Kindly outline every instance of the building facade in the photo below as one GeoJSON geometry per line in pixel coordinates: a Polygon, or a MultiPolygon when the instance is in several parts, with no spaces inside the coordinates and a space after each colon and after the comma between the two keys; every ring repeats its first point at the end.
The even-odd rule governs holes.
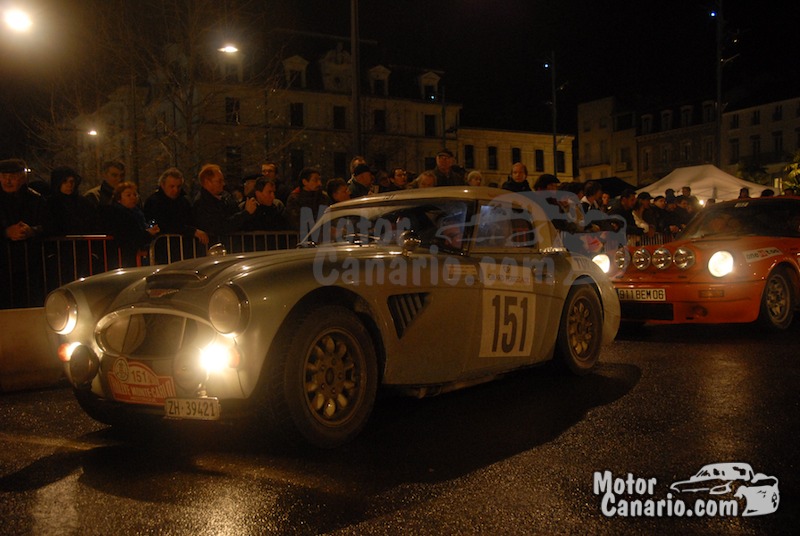
{"type": "MultiPolygon", "coordinates": [[[[528,166],[532,181],[542,173],[557,173],[562,180],[572,180],[572,135],[558,135],[558,150],[554,156],[552,134],[465,128],[460,125],[462,104],[444,101],[443,72],[377,64],[363,71],[358,97],[354,97],[352,56],[340,45],[315,57],[289,53],[272,76],[262,80],[245,80],[240,58],[220,56],[217,79],[183,83],[192,89],[177,94],[174,73],[152,77],[148,88],[120,88],[109,96],[107,102],[92,114],[74,119],[75,124],[102,125],[96,138],[79,145],[77,158],[86,189],[99,181],[96,172],[103,160],[122,160],[144,193],[155,188],[158,175],[171,165],[183,170],[190,184],[203,163],[220,163],[229,183],[236,185],[245,175],[258,171],[265,160],[277,163],[279,176],[296,178],[302,168],[312,166],[320,169],[324,178],[349,177],[349,163],[359,150],[375,170],[390,170],[397,165],[415,173],[434,167],[436,152],[445,147],[455,152],[458,166],[484,171],[490,181],[501,183],[509,173],[512,162],[521,161],[528,166]]],[[[173,71],[182,69],[179,60],[173,71]]]]}
{"type": "Polygon", "coordinates": [[[800,150],[800,97],[794,98],[731,110],[724,113],[722,126],[723,138],[721,168],[732,175],[744,174],[766,174],[773,185],[780,188],[780,180],[787,165],[792,161],[794,153],[800,150]]]}

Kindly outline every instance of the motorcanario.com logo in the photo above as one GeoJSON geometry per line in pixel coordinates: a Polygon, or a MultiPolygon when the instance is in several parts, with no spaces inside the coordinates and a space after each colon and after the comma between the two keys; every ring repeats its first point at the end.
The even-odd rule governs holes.
{"type": "Polygon", "coordinates": [[[674,481],[666,491],[659,486],[656,478],[641,478],[628,473],[624,476],[614,476],[611,471],[595,471],[593,475],[593,493],[600,497],[600,509],[602,514],[608,517],[722,517],[755,516],[773,513],[777,510],[780,499],[777,478],[754,472],[748,463],[715,463],[704,466],[693,476],[685,480],[674,481]]]}

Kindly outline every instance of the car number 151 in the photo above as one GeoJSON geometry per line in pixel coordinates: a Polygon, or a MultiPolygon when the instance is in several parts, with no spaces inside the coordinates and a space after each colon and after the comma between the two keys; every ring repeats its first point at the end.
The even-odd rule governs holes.
{"type": "Polygon", "coordinates": [[[481,348],[480,355],[484,357],[503,357],[526,356],[530,354],[533,342],[534,310],[534,296],[528,293],[510,292],[489,292],[484,293],[483,302],[481,348]]]}

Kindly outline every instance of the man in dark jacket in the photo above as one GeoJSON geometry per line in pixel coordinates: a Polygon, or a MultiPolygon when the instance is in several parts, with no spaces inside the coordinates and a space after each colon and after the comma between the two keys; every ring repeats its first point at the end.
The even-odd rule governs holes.
{"type": "Polygon", "coordinates": [[[291,230],[298,230],[301,236],[305,236],[325,209],[331,204],[330,199],[322,189],[321,175],[319,171],[313,168],[304,168],[299,175],[301,186],[295,189],[289,197],[287,202],[286,209],[291,230]]]}
{"type": "Polygon", "coordinates": [[[42,306],[44,298],[44,290],[42,268],[42,253],[38,239],[45,234],[48,228],[48,214],[44,196],[27,187],[27,168],[25,162],[19,159],[0,160],[0,223],[3,233],[0,245],[0,307],[27,307],[42,306]]]}
{"type": "Polygon", "coordinates": [[[511,173],[506,182],[502,185],[502,189],[508,190],[514,192],[518,192],[531,191],[531,188],[527,178],[528,176],[528,171],[526,166],[522,162],[517,162],[512,165],[511,173]]]}
{"type": "Polygon", "coordinates": [[[223,240],[230,234],[241,230],[244,224],[256,211],[257,204],[254,198],[248,198],[241,210],[231,195],[224,190],[225,182],[224,176],[219,166],[214,164],[205,164],[197,177],[201,185],[201,189],[193,205],[193,221],[196,228],[204,230],[208,234],[210,243],[215,243],[223,240]]]}

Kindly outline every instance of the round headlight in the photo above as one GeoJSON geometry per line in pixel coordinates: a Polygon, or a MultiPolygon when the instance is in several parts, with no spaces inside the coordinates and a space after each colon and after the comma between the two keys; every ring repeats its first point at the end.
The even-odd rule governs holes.
{"type": "Polygon", "coordinates": [[[692,251],[681,247],[676,250],[672,260],[679,269],[687,269],[694,265],[695,261],[695,257],[692,251]]]}
{"type": "Polygon", "coordinates": [[[62,335],[70,334],[73,331],[77,323],[77,304],[73,296],[69,291],[58,289],[49,294],[46,300],[44,309],[47,323],[52,330],[62,335]]]}
{"type": "Polygon", "coordinates": [[[633,253],[632,260],[633,264],[636,268],[640,270],[644,270],[649,267],[651,259],[650,253],[645,249],[639,249],[633,253]]]}
{"type": "Polygon", "coordinates": [[[658,269],[663,270],[669,267],[672,263],[672,257],[670,253],[666,248],[660,248],[653,252],[652,260],[652,264],[658,269]]]}
{"type": "Polygon", "coordinates": [[[724,251],[718,251],[711,256],[708,263],[708,269],[711,274],[716,277],[722,277],[728,275],[733,271],[734,261],[733,256],[730,252],[724,251]]]}
{"type": "Polygon", "coordinates": [[[611,263],[609,257],[605,254],[599,254],[592,258],[593,262],[604,272],[602,273],[608,273],[610,269],[611,263]]]}
{"type": "Polygon", "coordinates": [[[615,263],[617,267],[621,270],[625,270],[629,261],[629,255],[628,250],[624,248],[619,248],[615,253],[615,263]]]}
{"type": "Polygon", "coordinates": [[[248,312],[248,302],[245,296],[238,288],[231,286],[223,286],[214,291],[209,302],[209,318],[212,325],[216,330],[223,334],[230,334],[241,330],[246,323],[248,312]]]}

